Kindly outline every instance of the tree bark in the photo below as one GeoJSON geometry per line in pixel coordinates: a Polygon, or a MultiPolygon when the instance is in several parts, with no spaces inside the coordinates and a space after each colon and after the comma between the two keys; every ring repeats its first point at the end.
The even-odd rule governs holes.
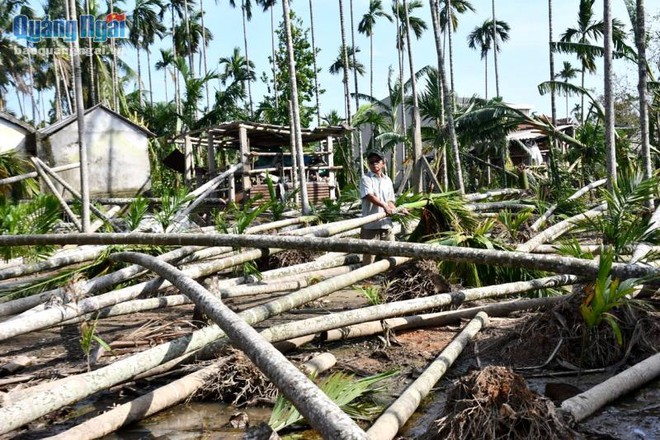
{"type": "Polygon", "coordinates": [[[603,0],[603,19],[604,69],[604,106],[605,119],[604,123],[605,127],[605,145],[607,164],[608,191],[613,192],[617,181],[617,171],[615,134],[615,118],[614,107],[613,86],[612,82],[613,72],[612,60],[613,54],[611,0],[603,0]]]}
{"type": "Polygon", "coordinates": [[[292,131],[293,141],[292,149],[295,149],[295,153],[297,158],[297,168],[299,180],[300,190],[301,210],[304,215],[309,215],[311,211],[308,197],[305,170],[304,156],[301,127],[300,110],[296,71],[289,6],[289,0],[282,0],[283,12],[283,16],[287,46],[287,50],[289,70],[289,78],[291,93],[291,111],[293,119],[290,123],[292,131]]]}
{"type": "Polygon", "coordinates": [[[347,415],[308,378],[293,365],[252,327],[227,307],[222,301],[211,294],[200,285],[172,266],[153,257],[134,253],[120,253],[115,255],[116,259],[142,265],[169,281],[188,297],[227,334],[233,345],[243,351],[250,359],[277,387],[294,405],[305,418],[324,438],[341,439],[362,439],[367,437],[354,421],[347,415]]]}
{"type": "MultiPolygon", "coordinates": [[[[82,77],[80,57],[79,42],[77,38],[74,38],[72,43],[73,51],[73,61],[75,92],[77,121],[79,152],[80,172],[81,214],[81,224],[83,232],[89,232],[90,228],[90,208],[89,175],[89,167],[87,149],[87,143],[85,137],[85,111],[83,97],[82,77]]],[[[72,0],[68,0],[70,4],[70,14],[72,22],[77,22],[77,2],[72,0]]],[[[113,56],[116,54],[113,49],[113,56]]]]}
{"type": "MultiPolygon", "coordinates": [[[[219,234],[215,235],[185,234],[108,234],[78,234],[6,235],[0,236],[0,246],[46,244],[141,244],[164,245],[234,246],[241,247],[287,249],[304,249],[316,251],[344,252],[353,253],[368,253],[376,255],[395,255],[423,259],[441,260],[499,265],[509,267],[521,267],[558,273],[570,273],[591,277],[598,273],[598,263],[576,258],[529,254],[528,252],[465,248],[423,243],[390,242],[367,240],[285,236],[270,236],[219,234]]],[[[614,276],[623,279],[660,273],[660,270],[641,266],[642,265],[613,264],[612,272],[614,276]]]]}
{"type": "Polygon", "coordinates": [[[599,409],[608,403],[617,399],[634,390],[648,382],[660,376],[660,352],[650,357],[617,375],[607,380],[576,396],[562,402],[561,406],[561,410],[566,413],[570,421],[577,423],[587,418],[599,409]]]}
{"type": "Polygon", "coordinates": [[[365,322],[326,331],[319,338],[324,341],[334,341],[368,336],[382,333],[386,330],[405,330],[426,327],[436,327],[455,324],[462,319],[471,319],[479,312],[484,311],[490,316],[506,316],[515,311],[526,310],[535,310],[546,309],[565,299],[561,296],[548,297],[529,299],[520,299],[504,302],[498,302],[482,306],[418,315],[412,315],[365,322]]]}
{"type": "Polygon", "coordinates": [[[468,289],[413,299],[378,305],[347,311],[310,319],[273,326],[263,332],[264,336],[271,341],[281,341],[310,334],[331,330],[349,325],[357,324],[378,319],[384,319],[423,311],[439,307],[496,297],[505,296],[534,290],[557,287],[578,282],[578,277],[562,275],[521,282],[513,282],[500,285],[468,289]]]}
{"type": "Polygon", "coordinates": [[[480,312],[465,327],[461,333],[450,343],[430,365],[371,426],[367,432],[368,438],[375,440],[389,440],[395,437],[399,430],[413,414],[423,399],[430,392],[432,388],[442,377],[472,339],[488,322],[488,315],[484,312],[480,312]]]}

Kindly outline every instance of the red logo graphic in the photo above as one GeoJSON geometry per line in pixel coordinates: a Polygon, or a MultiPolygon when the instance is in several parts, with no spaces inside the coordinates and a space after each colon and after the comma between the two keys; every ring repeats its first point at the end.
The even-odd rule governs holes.
{"type": "Polygon", "coordinates": [[[113,12],[109,14],[108,14],[105,21],[108,23],[114,20],[115,21],[121,22],[125,21],[126,17],[126,13],[119,13],[113,12]]]}

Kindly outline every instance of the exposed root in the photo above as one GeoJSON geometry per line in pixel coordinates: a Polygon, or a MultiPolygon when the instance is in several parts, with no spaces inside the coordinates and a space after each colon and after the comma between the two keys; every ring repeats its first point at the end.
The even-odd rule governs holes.
{"type": "Polygon", "coordinates": [[[443,417],[436,421],[438,431],[435,438],[462,439],[468,438],[491,439],[569,439],[575,436],[563,422],[551,401],[530,391],[525,382],[524,378],[506,367],[490,366],[482,370],[472,372],[460,379],[453,388],[449,391],[443,417]]]}
{"type": "Polygon", "coordinates": [[[429,260],[415,260],[388,272],[383,294],[385,301],[390,302],[427,296],[450,291],[452,286],[439,273],[436,262],[429,260]]]}
{"type": "Polygon", "coordinates": [[[510,357],[520,360],[521,354],[550,349],[562,338],[564,342],[556,357],[564,365],[573,365],[577,368],[595,368],[610,367],[626,361],[636,362],[657,352],[660,347],[660,323],[658,319],[658,312],[638,301],[629,301],[626,305],[614,308],[609,311],[615,318],[622,337],[622,344],[618,343],[614,332],[611,326],[603,322],[595,328],[589,329],[580,313],[580,306],[586,294],[584,286],[578,286],[573,293],[551,310],[528,322],[526,326],[520,330],[521,334],[535,334],[539,337],[531,339],[527,338],[521,339],[517,345],[509,348],[511,352],[510,357]]]}
{"type": "Polygon", "coordinates": [[[228,347],[221,356],[229,356],[230,358],[217,375],[206,382],[193,398],[203,400],[222,401],[238,407],[249,406],[261,402],[274,402],[277,395],[277,389],[252,363],[241,351],[228,347]]]}
{"type": "Polygon", "coordinates": [[[301,264],[314,261],[318,256],[318,254],[310,251],[295,249],[290,249],[269,256],[268,261],[268,266],[272,269],[301,264]]]}

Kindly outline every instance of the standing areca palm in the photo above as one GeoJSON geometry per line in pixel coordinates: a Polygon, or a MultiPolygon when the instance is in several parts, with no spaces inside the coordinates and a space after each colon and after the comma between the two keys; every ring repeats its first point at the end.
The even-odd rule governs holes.
{"type": "Polygon", "coordinates": [[[238,84],[240,94],[244,97],[246,90],[246,83],[255,79],[256,75],[254,69],[254,63],[250,61],[240,53],[240,48],[235,47],[231,56],[227,57],[221,57],[218,62],[219,66],[224,68],[223,72],[219,75],[219,78],[222,82],[224,86],[229,79],[238,84]]]}
{"type": "MultiPolygon", "coordinates": [[[[575,54],[580,62],[581,66],[581,85],[584,89],[585,77],[585,73],[595,73],[597,68],[596,63],[596,57],[601,56],[604,48],[594,45],[595,40],[602,38],[604,27],[603,21],[599,21],[594,18],[593,4],[596,0],[581,0],[579,5],[578,22],[576,27],[567,29],[562,35],[559,41],[553,46],[558,50],[562,52],[575,54]]],[[[622,23],[615,19],[612,22],[612,39],[614,46],[617,50],[624,50],[628,47],[624,44],[625,36],[622,23]]],[[[581,112],[580,121],[584,123],[584,95],[581,100],[581,112]]]]}
{"type": "MultiPolygon", "coordinates": [[[[453,164],[456,187],[461,195],[465,192],[462,174],[462,168],[453,114],[453,99],[451,96],[452,90],[448,90],[448,86],[444,67],[445,63],[441,44],[440,31],[440,23],[438,11],[438,0],[430,0],[431,13],[433,24],[436,47],[438,68],[435,80],[435,87],[442,90],[442,100],[440,100],[440,92],[436,90],[435,95],[442,103],[447,120],[447,130],[453,158],[453,164]]],[[[448,179],[446,175],[447,162],[446,157],[446,147],[443,156],[443,161],[445,165],[443,169],[445,184],[448,179]]],[[[438,110],[437,114],[441,114],[439,107],[438,110]]]]}
{"type": "Polygon", "coordinates": [[[403,0],[403,6],[405,17],[406,31],[406,40],[410,73],[411,89],[413,104],[413,158],[414,162],[413,171],[413,186],[414,190],[420,193],[424,190],[424,184],[422,176],[422,158],[423,152],[422,148],[421,127],[421,118],[419,108],[416,84],[416,73],[414,68],[414,64],[410,32],[411,24],[409,11],[406,0],[403,0]]]}
{"type": "Polygon", "coordinates": [[[362,33],[369,37],[370,43],[370,96],[373,96],[373,34],[376,21],[380,18],[384,18],[392,22],[392,17],[383,10],[382,4],[382,0],[370,0],[369,9],[363,16],[358,26],[358,32],[362,33]]]}
{"type": "Polygon", "coordinates": [[[449,60],[449,69],[450,83],[452,94],[455,89],[454,84],[453,57],[453,47],[452,34],[457,31],[458,23],[458,14],[462,14],[468,11],[475,12],[474,6],[468,0],[442,0],[439,15],[439,21],[440,27],[446,34],[448,38],[449,60]]]}
{"type": "MultiPolygon", "coordinates": [[[[570,62],[564,60],[563,64],[563,68],[560,72],[555,75],[555,77],[560,79],[567,83],[572,79],[576,77],[578,72],[582,71],[573,67],[570,62]]],[[[564,94],[566,99],[566,118],[570,117],[569,116],[569,109],[568,98],[570,94],[569,90],[565,90],[564,94]]]]}
{"type": "MultiPolygon", "coordinates": [[[[247,21],[250,21],[252,17],[252,4],[251,0],[241,0],[242,22],[244,43],[245,57],[249,66],[250,61],[249,57],[248,46],[247,21]]],[[[248,91],[248,95],[250,114],[253,115],[253,104],[251,88],[251,82],[249,79],[247,82],[248,91]]],[[[229,4],[236,9],[236,0],[229,0],[229,4]]],[[[264,5],[264,9],[268,6],[264,5]]]]}
{"type": "MultiPolygon", "coordinates": [[[[138,82],[139,104],[143,106],[142,77],[140,55],[140,50],[145,48],[148,52],[150,47],[154,42],[156,36],[163,38],[166,29],[164,25],[159,21],[157,9],[162,10],[163,6],[161,0],[136,0],[135,7],[130,15],[128,25],[131,30],[129,37],[129,41],[137,49],[138,82]]],[[[150,102],[153,106],[152,87],[151,80],[149,83],[150,102]]]]}
{"type": "MultiPolygon", "coordinates": [[[[501,50],[500,42],[504,42],[508,41],[509,37],[510,26],[505,21],[496,21],[494,24],[492,20],[486,20],[482,25],[475,28],[468,36],[468,44],[470,48],[480,50],[481,57],[484,61],[485,67],[485,99],[488,99],[488,73],[487,58],[488,52],[492,50],[497,51],[501,50]],[[493,33],[498,37],[495,41],[493,38],[493,33]],[[493,31],[494,27],[497,30],[493,31]]],[[[496,84],[496,89],[500,88],[496,84]]]]}
{"type": "Polygon", "coordinates": [[[615,123],[612,72],[613,42],[612,34],[613,29],[610,0],[603,0],[604,9],[603,16],[604,25],[603,30],[604,54],[604,98],[605,120],[605,143],[607,156],[608,188],[611,193],[616,188],[617,176],[616,149],[615,140],[615,123]]]}

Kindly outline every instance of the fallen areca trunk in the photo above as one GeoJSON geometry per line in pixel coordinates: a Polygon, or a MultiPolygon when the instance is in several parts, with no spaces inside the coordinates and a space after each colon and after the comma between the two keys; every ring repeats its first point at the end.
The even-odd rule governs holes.
{"type": "Polygon", "coordinates": [[[511,188],[503,188],[505,189],[500,189],[488,191],[483,193],[478,193],[468,194],[464,195],[465,200],[472,202],[483,200],[493,197],[505,196],[522,195],[525,191],[521,189],[511,188]]]}
{"type": "MultiPolygon", "coordinates": [[[[143,395],[127,403],[115,407],[57,435],[46,438],[50,440],[64,440],[73,438],[80,440],[95,439],[111,433],[128,424],[141,420],[179,403],[183,402],[204,386],[209,379],[219,374],[229,358],[225,357],[208,366],[169,383],[153,391],[143,395]]],[[[308,374],[319,373],[332,367],[337,360],[329,353],[324,353],[301,365],[301,370],[308,374]],[[328,360],[328,355],[332,358],[328,360]]]]}
{"type": "Polygon", "coordinates": [[[558,223],[546,229],[521,245],[517,246],[516,251],[521,252],[531,252],[538,246],[546,242],[554,240],[574,227],[578,222],[603,215],[607,208],[607,204],[602,204],[588,211],[577,215],[558,223]]]}
{"type": "MultiPolygon", "coordinates": [[[[138,265],[134,265],[117,270],[109,274],[89,280],[77,282],[70,286],[58,288],[36,295],[11,301],[0,305],[0,316],[11,315],[27,311],[23,316],[27,316],[46,310],[44,302],[51,298],[60,297],[65,301],[68,292],[74,291],[81,297],[107,289],[119,283],[127,281],[145,272],[144,268],[138,265]]],[[[199,248],[190,246],[176,249],[159,256],[166,261],[175,261],[199,248]]],[[[145,287],[149,283],[141,283],[140,287],[132,286],[114,292],[123,292],[130,290],[134,296],[149,291],[145,287]]],[[[114,304],[127,300],[120,297],[114,304]]],[[[79,316],[75,314],[64,319],[69,319],[79,316]]],[[[113,304],[106,304],[100,307],[106,307],[113,304]]],[[[0,323],[0,329],[3,328],[4,323],[0,323]]],[[[161,281],[157,280],[156,284],[160,285],[161,281]]],[[[110,292],[107,296],[112,296],[113,292],[110,292]]],[[[97,308],[88,312],[99,310],[97,308]]],[[[56,321],[48,326],[61,321],[56,321]]],[[[72,306],[68,302],[66,306],[72,306]]]]}
{"type": "MultiPolygon", "coordinates": [[[[537,232],[540,227],[547,221],[559,205],[558,204],[554,204],[544,212],[530,227],[531,231],[537,232]]],[[[589,191],[595,188],[599,187],[603,185],[607,182],[607,179],[600,179],[600,180],[593,182],[577,191],[565,200],[567,201],[576,199],[587,193],[589,191]]]]}
{"type": "Polygon", "coordinates": [[[569,275],[560,275],[528,281],[514,282],[498,285],[466,289],[453,292],[371,306],[355,310],[350,310],[288,323],[270,327],[262,332],[268,340],[275,342],[329,330],[379,319],[384,319],[418,312],[438,307],[495,297],[504,296],[527,291],[554,287],[576,283],[579,278],[569,275]]]}
{"type": "MultiPolygon", "coordinates": [[[[0,246],[48,244],[136,244],[169,245],[228,246],[257,248],[302,249],[314,251],[361,253],[389,256],[393,255],[423,259],[478,263],[549,271],[557,273],[573,274],[595,278],[600,267],[597,262],[575,258],[533,254],[526,252],[468,248],[421,243],[390,242],[355,239],[315,238],[288,236],[241,235],[227,234],[209,235],[189,234],[74,234],[61,235],[52,234],[34,235],[0,235],[0,246]]],[[[638,265],[617,263],[612,265],[612,274],[620,279],[634,278],[660,275],[659,270],[638,265]]]]}
{"type": "MultiPolygon", "coordinates": [[[[209,358],[215,351],[212,343],[223,337],[224,333],[215,325],[211,325],[184,337],[156,346],[93,371],[53,382],[50,388],[42,392],[31,392],[27,389],[21,391],[21,399],[7,407],[0,408],[0,434],[6,433],[53,411],[85,398],[94,393],[103,390],[161,366],[161,371],[166,371],[203,347],[208,348],[209,358]]],[[[408,259],[389,259],[375,262],[343,276],[324,281],[239,314],[248,323],[253,325],[275,315],[317,299],[334,291],[343,288],[387,270],[408,259]]]]}
{"type": "Polygon", "coordinates": [[[471,340],[488,322],[488,315],[483,312],[479,312],[460,333],[440,354],[434,361],[397,399],[374,423],[367,431],[368,438],[375,440],[389,440],[395,437],[399,430],[413,414],[423,399],[458,357],[471,340]]]}
{"type": "MultiPolygon", "coordinates": [[[[334,268],[308,273],[305,279],[283,281],[252,285],[252,284],[218,288],[217,292],[211,289],[211,292],[223,298],[239,297],[259,294],[291,291],[305,287],[315,282],[347,273],[359,267],[359,264],[334,268]]],[[[161,308],[179,306],[192,303],[184,294],[177,294],[152,298],[127,301],[102,309],[88,316],[94,319],[105,318],[161,308]]],[[[79,318],[61,323],[64,324],[77,322],[79,318]]]]}
{"type": "Polygon", "coordinates": [[[365,432],[307,377],[294,366],[253,328],[203,287],[174,267],[151,256],[129,253],[114,254],[114,258],[142,265],[168,280],[187,296],[224,331],[234,346],[242,350],[250,359],[294,405],[305,418],[325,439],[361,439],[366,438],[365,432]]]}
{"type": "Polygon", "coordinates": [[[482,311],[491,316],[506,316],[515,311],[526,310],[538,310],[550,308],[565,298],[561,296],[546,297],[529,299],[519,299],[505,302],[501,302],[470,308],[446,311],[428,314],[406,316],[366,322],[330,330],[321,334],[320,340],[327,341],[334,341],[368,336],[381,333],[386,330],[391,330],[395,331],[425,327],[437,327],[452,324],[463,319],[471,319],[478,313],[482,311]]]}
{"type": "Polygon", "coordinates": [[[0,280],[4,280],[33,274],[38,272],[56,269],[66,266],[93,260],[99,257],[107,250],[107,246],[94,246],[74,251],[76,252],[67,251],[65,254],[57,255],[42,261],[14,266],[4,268],[0,269],[0,280]]]}
{"type": "Polygon", "coordinates": [[[562,402],[561,409],[567,416],[571,422],[577,423],[585,419],[605,405],[623,396],[627,393],[638,388],[648,382],[660,376],[660,352],[650,357],[600,384],[599,384],[584,392],[562,402]]]}

